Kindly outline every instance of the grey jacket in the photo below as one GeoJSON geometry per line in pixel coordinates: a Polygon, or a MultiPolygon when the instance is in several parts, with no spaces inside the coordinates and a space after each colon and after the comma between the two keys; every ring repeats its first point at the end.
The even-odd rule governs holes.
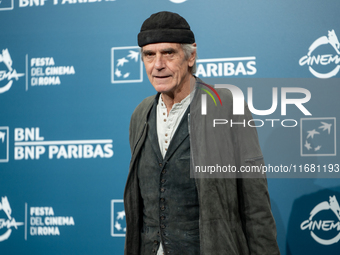
{"type": "MultiPolygon", "coordinates": [[[[200,245],[201,255],[245,255],[249,254],[266,255],[280,254],[276,240],[276,226],[271,211],[266,179],[262,178],[197,178],[196,183],[200,207],[200,245]]],[[[208,100],[208,110],[212,109],[205,118],[196,118],[200,112],[200,90],[196,88],[196,94],[190,106],[190,113],[192,120],[190,121],[191,141],[195,140],[196,144],[190,148],[200,150],[192,155],[210,155],[224,165],[234,165],[238,168],[249,165],[264,165],[263,159],[258,140],[256,129],[248,126],[237,125],[232,128],[224,127],[222,138],[220,132],[211,132],[210,128],[212,119],[219,118],[232,119],[236,122],[251,119],[251,115],[246,105],[245,115],[233,116],[232,111],[233,99],[230,91],[226,89],[217,90],[222,100],[224,107],[217,107],[208,100]],[[208,141],[214,140],[222,142],[212,144],[208,141]],[[199,139],[199,148],[197,149],[197,139],[199,139]],[[203,139],[209,133],[209,139],[203,139]]],[[[130,127],[130,144],[132,156],[130,163],[130,167],[124,194],[124,200],[127,228],[125,244],[125,255],[139,255],[140,239],[140,229],[142,225],[142,203],[139,190],[136,165],[138,165],[139,152],[145,140],[148,127],[147,122],[147,116],[153,104],[155,96],[151,96],[142,101],[135,110],[131,118],[130,127]]],[[[198,165],[203,156],[194,158],[195,164],[198,165]]],[[[200,83],[196,83],[197,88],[201,87],[200,83]]]]}

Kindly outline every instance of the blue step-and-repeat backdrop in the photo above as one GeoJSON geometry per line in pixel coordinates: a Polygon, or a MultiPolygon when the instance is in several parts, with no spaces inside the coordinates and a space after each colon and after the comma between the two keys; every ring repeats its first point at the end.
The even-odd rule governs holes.
{"type": "Polygon", "coordinates": [[[0,6],[0,254],[123,254],[126,227],[123,203],[123,194],[130,158],[128,131],[130,117],[135,107],[146,97],[155,93],[147,78],[137,44],[137,35],[143,21],[153,13],[164,10],[176,12],[186,18],[195,34],[198,47],[197,76],[211,84],[234,84],[241,89],[252,110],[254,121],[243,125],[256,125],[268,172],[278,173],[268,177],[272,209],[277,224],[279,248],[282,254],[292,255],[309,254],[339,254],[340,248],[340,161],[337,152],[337,121],[340,117],[340,46],[339,42],[340,30],[340,1],[301,1],[168,0],[1,0],[0,6]]]}

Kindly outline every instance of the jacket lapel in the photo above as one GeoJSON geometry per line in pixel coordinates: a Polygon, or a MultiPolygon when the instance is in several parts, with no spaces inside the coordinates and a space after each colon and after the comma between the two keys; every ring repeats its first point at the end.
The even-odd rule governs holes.
{"type": "Polygon", "coordinates": [[[169,160],[173,154],[184,141],[189,135],[188,128],[188,115],[190,111],[190,106],[188,106],[187,110],[186,110],[180,123],[176,130],[174,135],[171,140],[169,147],[164,159],[167,160],[169,160]]]}

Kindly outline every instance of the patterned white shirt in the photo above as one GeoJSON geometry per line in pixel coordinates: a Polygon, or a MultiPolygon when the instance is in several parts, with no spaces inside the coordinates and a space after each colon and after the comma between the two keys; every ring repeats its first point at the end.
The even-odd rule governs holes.
{"type": "Polygon", "coordinates": [[[190,103],[190,94],[180,102],[174,104],[168,115],[167,114],[167,109],[165,104],[162,99],[162,96],[159,97],[157,108],[157,130],[159,146],[163,157],[164,158],[167,150],[169,146],[171,140],[188,107],[190,103]]]}

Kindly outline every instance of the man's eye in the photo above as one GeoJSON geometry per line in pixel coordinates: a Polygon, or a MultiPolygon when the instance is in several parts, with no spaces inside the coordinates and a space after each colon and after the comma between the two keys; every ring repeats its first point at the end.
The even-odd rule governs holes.
{"type": "Polygon", "coordinates": [[[151,57],[155,55],[154,53],[151,53],[147,52],[149,53],[144,53],[144,56],[147,57],[151,57]]]}

